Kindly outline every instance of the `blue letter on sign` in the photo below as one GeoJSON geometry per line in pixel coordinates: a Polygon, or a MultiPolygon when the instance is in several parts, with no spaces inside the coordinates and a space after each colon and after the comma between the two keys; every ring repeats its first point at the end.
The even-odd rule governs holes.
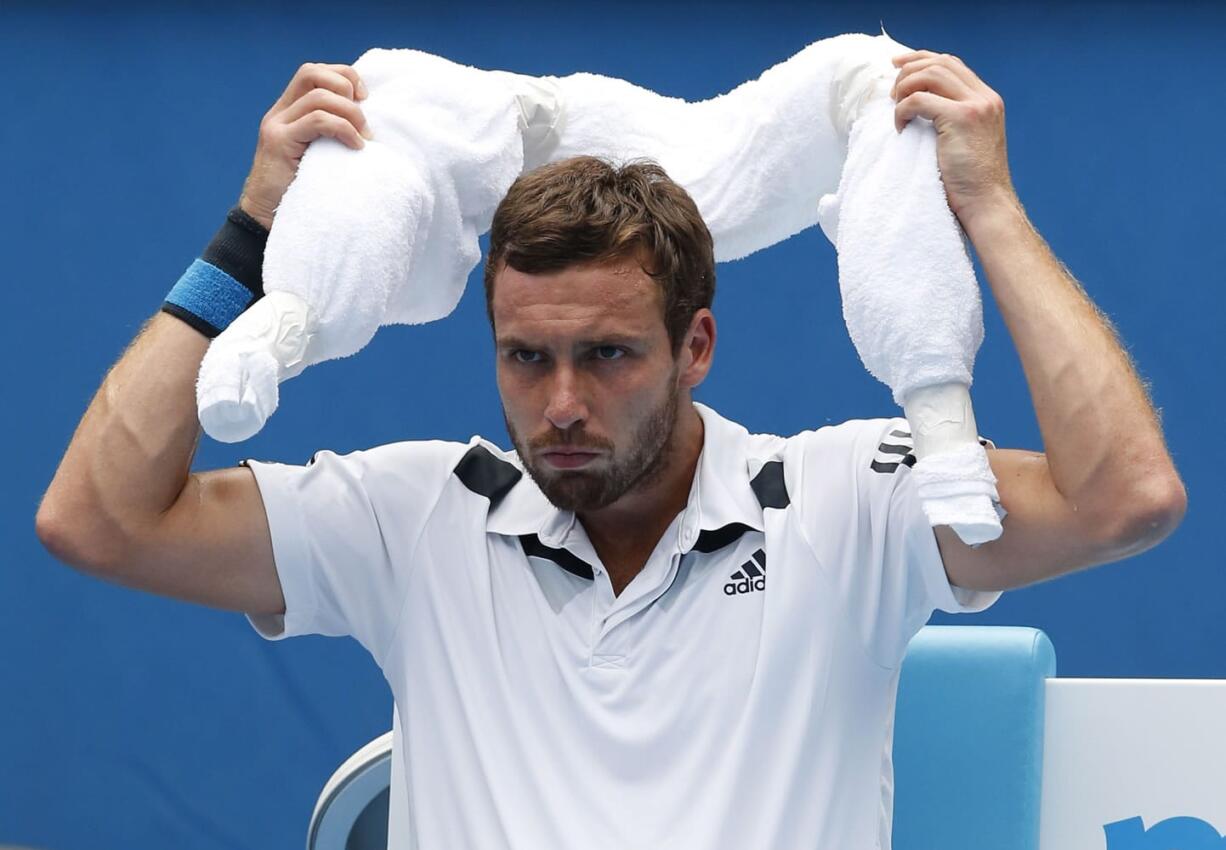
{"type": "Polygon", "coordinates": [[[1141,816],[1104,825],[1108,850],[1226,850],[1226,839],[1209,823],[1193,817],[1174,817],[1155,823],[1149,830],[1145,830],[1141,816]]]}

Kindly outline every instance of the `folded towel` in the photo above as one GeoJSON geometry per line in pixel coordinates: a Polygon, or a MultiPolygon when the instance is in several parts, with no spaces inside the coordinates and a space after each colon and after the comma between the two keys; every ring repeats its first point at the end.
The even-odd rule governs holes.
{"type": "MultiPolygon", "coordinates": [[[[584,153],[621,161],[650,156],[689,191],[710,229],[719,262],[743,257],[819,222],[837,249],[845,319],[868,371],[891,386],[898,404],[923,387],[951,383],[967,387],[983,328],[978,290],[936,168],[935,130],[918,118],[901,135],[894,133],[888,91],[896,72],[889,57],[909,50],[883,35],[847,34],[819,41],[726,94],[690,104],[620,80],[588,73],[536,78],[503,71],[483,71],[413,50],[371,49],[353,64],[371,91],[363,106],[375,138],[358,152],[326,137],[311,144],[279,209],[265,254],[265,290],[285,297],[261,299],[214,341],[202,366],[197,395],[204,429],[217,440],[237,441],[256,433],[276,407],[276,384],[316,362],[355,353],[385,324],[426,322],[449,314],[480,257],[477,238],[487,228],[495,206],[523,168],[584,153]]],[[[971,493],[974,511],[960,495],[957,509],[933,512],[961,533],[962,517],[978,530],[983,506],[971,493]]],[[[943,468],[980,482],[983,468],[945,458],[943,468]]],[[[928,460],[917,445],[917,472],[928,460]]],[[[969,444],[987,460],[972,433],[969,444]]]]}
{"type": "Polygon", "coordinates": [[[817,223],[817,199],[837,187],[845,153],[846,139],[832,124],[829,105],[831,69],[847,54],[858,54],[874,41],[872,35],[848,34],[812,43],[799,53],[727,93],[697,103],[665,96],[618,79],[583,72],[555,79],[567,112],[551,161],[585,153],[617,162],[644,156],[652,158],[691,195],[711,233],[717,262],[737,259],[781,241],[817,223]]]}
{"type": "Polygon", "coordinates": [[[986,453],[979,443],[969,393],[975,356],[983,339],[982,302],[963,232],[948,205],[937,163],[935,131],[929,119],[913,118],[899,134],[894,127],[894,102],[889,93],[898,72],[890,59],[906,49],[884,36],[869,49],[845,58],[834,74],[833,124],[849,128],[848,149],[837,192],[822,197],[818,207],[821,226],[837,250],[844,319],[856,349],[868,371],[891,388],[895,402],[904,408],[915,439],[917,488],[931,525],[950,525],[964,542],[974,546],[1001,536],[1003,513],[986,453]]]}
{"type": "Polygon", "coordinates": [[[979,440],[968,388],[965,384],[953,382],[919,387],[909,392],[904,405],[905,414],[911,428],[917,461],[911,473],[916,476],[917,492],[930,525],[950,525],[964,542],[974,547],[999,537],[1004,531],[1001,523],[1007,512],[1000,503],[994,474],[979,440]]]}
{"type": "Polygon", "coordinates": [[[257,433],[277,406],[277,384],[316,362],[352,355],[366,345],[382,324],[427,322],[448,315],[460,299],[468,275],[480,258],[479,235],[487,230],[498,202],[524,167],[522,112],[506,78],[415,50],[372,50],[354,64],[371,94],[362,104],[375,137],[360,152],[326,136],[310,143],[277,211],[264,256],[265,293],[283,292],[293,299],[260,299],[213,341],[204,359],[196,386],[202,427],[215,439],[233,443],[257,433]],[[294,344],[268,350],[268,340],[288,338],[294,344]]]}

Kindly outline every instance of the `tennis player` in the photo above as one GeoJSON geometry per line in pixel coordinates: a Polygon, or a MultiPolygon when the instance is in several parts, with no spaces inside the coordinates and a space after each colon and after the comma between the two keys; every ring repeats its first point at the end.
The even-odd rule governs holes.
{"type": "MultiPolygon", "coordinates": [[[[384,671],[398,710],[391,840],[396,847],[638,850],[642,848],[889,848],[892,805],[891,741],[898,672],[908,642],[935,611],[983,611],[1004,592],[1150,549],[1180,523],[1187,501],[1148,395],[1110,325],[1031,225],[1010,182],[1002,98],[955,56],[920,50],[897,57],[897,125],[921,117],[934,122],[946,196],[979,257],[1025,371],[1045,452],[999,449],[984,439],[1005,514],[1001,538],[973,549],[926,520],[912,482],[913,440],[904,417],[856,419],[787,436],[754,433],[691,397],[716,362],[712,239],[691,198],[657,166],[578,157],[523,174],[494,215],[485,275],[498,389],[512,450],[487,439],[398,442],[341,455],[322,449],[304,466],[248,459],[233,468],[191,472],[199,429],[193,384],[209,340],[261,293],[263,241],[307,144],[323,135],[360,149],[370,135],[360,107],[366,91],[349,65],[304,64],[262,121],[252,171],[225,225],[107,375],[75,432],[36,517],[38,536],[58,559],[109,581],[243,614],[269,640],[310,633],[356,637],[384,671]]],[[[812,391],[807,364],[782,362],[800,392],[812,391]]]]}

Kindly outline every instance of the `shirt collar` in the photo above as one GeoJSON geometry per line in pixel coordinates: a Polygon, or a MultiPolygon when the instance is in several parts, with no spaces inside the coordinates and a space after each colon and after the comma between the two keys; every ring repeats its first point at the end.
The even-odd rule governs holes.
{"type": "MultiPolygon", "coordinates": [[[[693,402],[704,424],[703,445],[688,499],[679,524],[679,544],[682,551],[688,551],[703,537],[706,544],[718,538],[715,533],[742,525],[760,532],[764,529],[762,508],[751,486],[751,477],[761,466],[761,461],[748,456],[748,431],[741,425],[724,418],[707,406],[693,402]]],[[[497,456],[515,465],[523,474],[487,516],[487,531],[507,535],[535,534],[547,546],[562,548],[576,520],[574,512],[560,509],[551,504],[525,470],[517,453],[503,451],[482,440],[497,456]]]]}

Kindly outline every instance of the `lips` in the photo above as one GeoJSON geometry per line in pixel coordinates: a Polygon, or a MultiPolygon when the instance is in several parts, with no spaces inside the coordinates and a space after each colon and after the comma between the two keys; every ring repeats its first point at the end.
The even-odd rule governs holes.
{"type": "Polygon", "coordinates": [[[570,449],[554,449],[542,453],[541,457],[548,463],[556,468],[571,469],[583,466],[600,456],[598,452],[570,449]]]}

